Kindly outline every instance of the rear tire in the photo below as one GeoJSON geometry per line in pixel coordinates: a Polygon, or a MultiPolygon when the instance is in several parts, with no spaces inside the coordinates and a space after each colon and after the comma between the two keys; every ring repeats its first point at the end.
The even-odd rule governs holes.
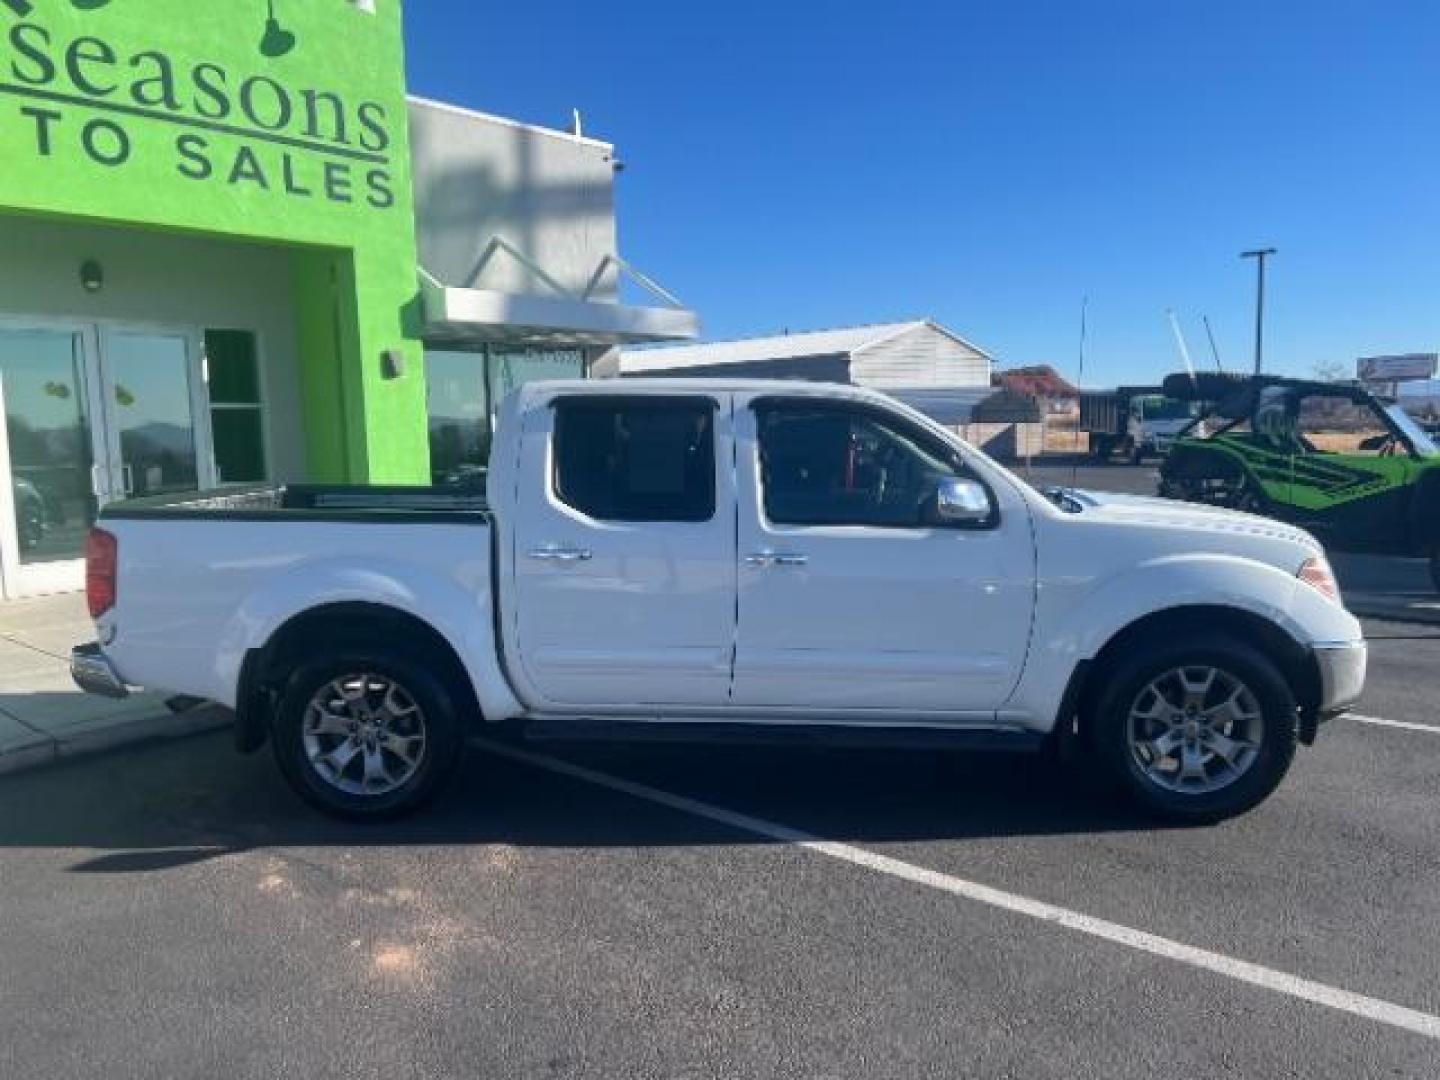
{"type": "Polygon", "coordinates": [[[1201,634],[1184,641],[1145,643],[1101,676],[1104,680],[1085,725],[1099,763],[1112,782],[1144,809],[1177,822],[1208,823],[1242,814],[1265,800],[1283,780],[1294,758],[1298,737],[1298,710],[1293,693],[1277,666],[1252,646],[1225,635],[1201,634]]]}
{"type": "Polygon", "coordinates": [[[289,677],[272,722],[272,745],[276,760],[289,785],[310,805],[330,815],[354,821],[386,821],[413,812],[434,797],[453,773],[462,753],[463,741],[456,693],[438,673],[442,666],[426,656],[406,654],[380,644],[354,643],[301,663],[289,677]]]}

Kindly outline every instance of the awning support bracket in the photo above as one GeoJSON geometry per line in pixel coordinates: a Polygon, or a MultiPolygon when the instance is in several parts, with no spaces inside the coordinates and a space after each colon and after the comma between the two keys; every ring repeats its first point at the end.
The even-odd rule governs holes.
{"type": "Polygon", "coordinates": [[[466,281],[466,287],[474,288],[491,260],[498,251],[505,252],[554,292],[563,298],[574,299],[574,294],[558,282],[534,261],[502,237],[497,235],[492,238],[485,248],[466,281]]]}
{"type": "Polygon", "coordinates": [[[606,254],[601,260],[580,298],[588,301],[599,286],[608,268],[613,266],[652,295],[673,308],[684,310],[685,306],[683,302],[648,276],[615,254],[606,254]]]}
{"type": "Polygon", "coordinates": [[[686,309],[683,302],[653,279],[617,255],[608,253],[603,256],[583,291],[577,294],[560,283],[532,259],[503,237],[496,234],[488,243],[467,278],[465,287],[475,288],[488,265],[498,252],[504,252],[560,297],[590,301],[612,267],[668,306],[680,310],[686,309]]]}

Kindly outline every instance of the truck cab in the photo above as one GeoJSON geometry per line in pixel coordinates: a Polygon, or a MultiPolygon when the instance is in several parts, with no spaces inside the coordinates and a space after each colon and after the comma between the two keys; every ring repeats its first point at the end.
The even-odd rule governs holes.
{"type": "Polygon", "coordinates": [[[1089,434],[1092,457],[1106,463],[1117,453],[1134,464],[1140,464],[1148,457],[1164,458],[1176,438],[1198,415],[1198,405],[1193,401],[1179,399],[1164,392],[1161,387],[1127,386],[1115,390],[1082,392],[1080,402],[1080,428],[1089,434]]]}

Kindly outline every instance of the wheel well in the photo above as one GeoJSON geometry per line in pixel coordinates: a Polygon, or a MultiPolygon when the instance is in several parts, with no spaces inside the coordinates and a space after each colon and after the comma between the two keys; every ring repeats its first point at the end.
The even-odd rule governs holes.
{"type": "Polygon", "coordinates": [[[1092,660],[1078,664],[1066,692],[1056,730],[1072,731],[1084,741],[1089,715],[1109,673],[1122,658],[1140,642],[1206,631],[1228,634],[1251,645],[1278,666],[1294,693],[1301,715],[1300,739],[1307,744],[1313,742],[1318,721],[1316,713],[1321,695],[1320,671],[1312,654],[1275,623],[1245,610],[1220,606],[1187,606],[1151,613],[1127,625],[1108,640],[1092,660]]]}
{"type": "Polygon", "coordinates": [[[457,710],[479,716],[479,706],[469,674],[449,641],[424,620],[389,606],[360,602],[329,604],[302,613],[285,622],[262,647],[250,651],[243,662],[237,694],[236,742],[241,751],[251,752],[261,747],[268,737],[270,717],[287,677],[300,662],[340,643],[367,642],[400,648],[430,664],[456,696],[457,710]]]}

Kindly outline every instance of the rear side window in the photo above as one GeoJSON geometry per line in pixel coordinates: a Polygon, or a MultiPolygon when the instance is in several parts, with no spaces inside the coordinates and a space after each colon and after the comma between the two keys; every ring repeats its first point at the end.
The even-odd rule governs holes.
{"type": "Polygon", "coordinates": [[[694,522],[711,520],[715,513],[714,401],[704,398],[659,399],[575,399],[559,401],[555,407],[554,446],[556,496],[566,504],[594,518],[613,521],[694,522]]]}

